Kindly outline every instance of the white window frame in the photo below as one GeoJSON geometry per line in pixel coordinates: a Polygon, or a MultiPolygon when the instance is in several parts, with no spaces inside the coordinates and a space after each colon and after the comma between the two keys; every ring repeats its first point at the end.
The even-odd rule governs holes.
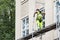
{"type": "Polygon", "coordinates": [[[28,35],[29,33],[28,31],[28,34],[26,34],[27,32],[28,29],[29,31],[29,17],[27,16],[23,18],[22,19],[22,36],[24,37],[28,35]],[[25,20],[25,25],[24,23],[25,27],[23,30],[23,28],[23,20],[25,20]],[[26,24],[26,20],[28,17],[28,24],[26,24]],[[23,31],[25,31],[25,36],[23,36],[23,31]],[[28,27],[27,28],[27,26],[28,26],[28,27]]]}

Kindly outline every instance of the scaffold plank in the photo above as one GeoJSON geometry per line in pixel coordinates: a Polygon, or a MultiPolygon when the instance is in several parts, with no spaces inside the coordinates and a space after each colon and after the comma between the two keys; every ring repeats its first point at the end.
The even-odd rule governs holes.
{"type": "MultiPolygon", "coordinates": [[[[36,30],[33,34],[33,37],[35,37],[39,35],[47,32],[56,28],[56,23],[55,23],[53,24],[52,24],[48,26],[47,27],[42,29],[43,30],[37,31],[36,30]]],[[[29,35],[23,38],[19,39],[20,40],[27,40],[32,38],[32,34],[29,34],[29,35]]]]}

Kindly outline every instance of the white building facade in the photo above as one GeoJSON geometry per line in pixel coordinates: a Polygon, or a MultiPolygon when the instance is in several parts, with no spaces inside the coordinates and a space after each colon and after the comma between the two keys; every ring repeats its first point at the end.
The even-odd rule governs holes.
{"type": "MultiPolygon", "coordinates": [[[[43,12],[45,12],[45,20],[44,21],[45,21],[45,28],[46,26],[50,25],[56,22],[57,20],[56,20],[56,17],[57,15],[56,14],[57,12],[56,11],[57,11],[57,7],[56,7],[56,4],[57,2],[55,0],[16,0],[16,40],[17,40],[21,38],[24,37],[32,33],[32,32],[34,32],[35,30],[38,30],[35,20],[34,20],[35,18],[33,18],[33,15],[36,9],[40,9],[40,10],[43,10],[43,12]],[[33,29],[34,29],[34,30],[33,29]],[[32,30],[33,30],[33,31],[32,30]]],[[[58,36],[59,34],[57,35],[57,30],[56,29],[54,29],[50,31],[43,34],[42,34],[42,40],[57,40],[60,37],[58,36]]],[[[33,40],[41,40],[41,36],[40,35],[36,37],[32,38],[28,40],[32,40],[33,39],[33,40]]],[[[60,3],[59,6],[60,6],[60,3]]],[[[60,19],[59,20],[60,20],[60,19]]]]}

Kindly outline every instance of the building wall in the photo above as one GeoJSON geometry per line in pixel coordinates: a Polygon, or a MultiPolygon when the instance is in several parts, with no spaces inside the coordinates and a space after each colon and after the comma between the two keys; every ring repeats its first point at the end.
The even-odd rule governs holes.
{"type": "Polygon", "coordinates": [[[26,4],[21,5],[21,18],[24,17],[26,17],[24,16],[29,14],[29,2],[24,3],[26,4]]]}
{"type": "MultiPolygon", "coordinates": [[[[40,5],[41,7],[38,6],[37,7],[35,2],[35,0],[29,0],[27,3],[24,4],[22,6],[20,2],[20,0],[19,0],[18,1],[16,0],[16,40],[22,37],[22,18],[26,17],[26,16],[29,16],[29,34],[32,33],[32,30],[33,28],[36,28],[33,22],[33,14],[34,14],[36,8],[38,8],[38,7],[41,8],[42,6],[40,5]],[[35,7],[36,6],[36,7],[35,7]]],[[[53,0],[46,0],[46,1],[44,1],[44,0],[42,1],[42,0],[40,0],[42,2],[44,1],[45,2],[45,26],[47,26],[54,23],[54,6],[53,7],[54,3],[53,3],[53,0]]],[[[55,34],[55,30],[50,31],[46,33],[42,37],[43,40],[53,40],[54,38],[56,38],[54,34],[55,34]]],[[[39,40],[40,39],[40,37],[35,37],[33,38],[34,40],[39,40]]],[[[30,40],[32,40],[31,38],[30,40]]]]}
{"type": "Polygon", "coordinates": [[[46,0],[45,3],[45,14],[46,12],[45,21],[45,25],[47,26],[53,23],[54,23],[54,8],[53,3],[55,3],[51,0],[46,0]],[[48,19],[49,19],[49,20],[48,21],[48,19]]]}
{"type": "Polygon", "coordinates": [[[15,30],[15,40],[19,39],[21,36],[21,24],[20,21],[21,23],[20,16],[21,11],[20,13],[21,10],[20,9],[21,3],[20,5],[20,0],[16,0],[16,15],[15,16],[16,20],[15,27],[16,25],[15,30]]]}
{"type": "MultiPolygon", "coordinates": [[[[54,40],[54,31],[52,31],[54,30],[50,31],[46,33],[42,34],[42,40],[54,40]],[[53,33],[52,34],[52,32],[53,32],[53,33]]],[[[41,35],[38,36],[28,40],[33,40],[31,39],[36,40],[41,40],[40,37],[41,39],[41,35]]]]}
{"type": "Polygon", "coordinates": [[[35,1],[33,0],[29,0],[29,33],[32,33],[32,29],[34,28],[33,25],[34,27],[33,21],[33,17],[35,5],[35,1]]]}
{"type": "MultiPolygon", "coordinates": [[[[45,14],[46,12],[45,17],[45,26],[47,26],[54,23],[54,1],[52,0],[46,0],[45,3],[45,14]]],[[[54,40],[57,36],[55,33],[57,32],[55,30],[51,30],[53,31],[50,31],[46,33],[42,36],[42,40],[54,40]],[[54,34],[55,34],[55,35],[54,36],[54,34]]],[[[32,39],[37,40],[41,39],[39,38],[41,37],[35,37],[32,39]]],[[[32,40],[31,38],[30,40],[32,40]]],[[[31,1],[32,1],[33,0],[31,0],[31,1]]],[[[37,8],[38,8],[38,7],[37,6],[37,8]]]]}

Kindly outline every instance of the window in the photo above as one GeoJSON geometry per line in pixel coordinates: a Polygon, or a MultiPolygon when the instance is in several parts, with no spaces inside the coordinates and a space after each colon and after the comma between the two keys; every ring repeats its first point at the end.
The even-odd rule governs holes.
{"type": "MultiPolygon", "coordinates": [[[[43,28],[45,28],[45,15],[43,14],[42,17],[43,15],[42,20],[43,24],[43,28]]],[[[42,13],[45,13],[45,8],[43,7],[41,8],[40,9],[40,10],[42,13]]],[[[38,32],[40,30],[39,26],[38,28],[38,32]]],[[[38,25],[37,24],[37,26],[38,26],[38,25]]]]}
{"type": "Polygon", "coordinates": [[[22,33],[23,37],[27,36],[29,33],[29,20],[28,16],[22,19],[22,25],[23,23],[22,27],[23,31],[22,33]]]}
{"type": "Polygon", "coordinates": [[[59,28],[60,25],[59,24],[60,22],[59,15],[57,15],[57,27],[59,28]]]}
{"type": "Polygon", "coordinates": [[[26,30],[26,35],[30,34],[29,33],[29,29],[26,30]]]}
{"type": "Polygon", "coordinates": [[[29,22],[29,18],[26,18],[26,24],[30,23],[29,22]]]}
{"type": "Polygon", "coordinates": [[[56,0],[54,3],[54,22],[58,23],[57,24],[57,28],[59,28],[60,16],[60,5],[59,1],[56,0]]]}
{"type": "Polygon", "coordinates": [[[43,28],[45,28],[45,20],[43,23],[43,28]]]}
{"type": "Polygon", "coordinates": [[[57,21],[56,19],[57,25],[57,27],[59,27],[60,17],[60,4],[58,0],[56,3],[56,17],[57,21]]]}
{"type": "Polygon", "coordinates": [[[25,38],[25,31],[23,31],[23,35],[25,38]]]}
{"type": "MultiPolygon", "coordinates": [[[[43,28],[45,28],[45,15],[44,14],[42,19],[43,21],[43,28]]],[[[42,13],[45,13],[45,10],[43,6],[40,10],[42,13]]]]}
{"type": "Polygon", "coordinates": [[[25,19],[23,19],[23,29],[25,29],[25,19]]]}

